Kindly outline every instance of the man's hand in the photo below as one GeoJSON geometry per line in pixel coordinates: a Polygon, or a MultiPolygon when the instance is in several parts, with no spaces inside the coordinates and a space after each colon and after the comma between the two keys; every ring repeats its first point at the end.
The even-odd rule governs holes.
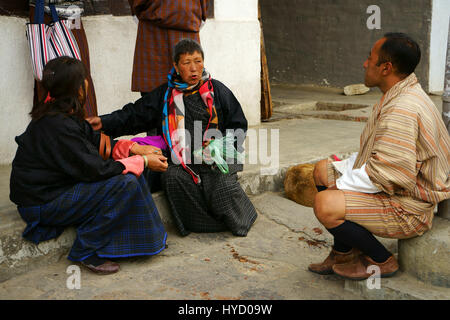
{"type": "Polygon", "coordinates": [[[93,117],[90,117],[86,119],[91,125],[93,129],[93,130],[97,131],[101,129],[102,129],[102,125],[101,118],[97,116],[93,117]]]}
{"type": "Polygon", "coordinates": [[[164,172],[166,171],[168,167],[167,158],[161,155],[152,154],[148,154],[147,156],[148,160],[148,168],[153,171],[160,172],[164,172]]]}
{"type": "Polygon", "coordinates": [[[147,155],[151,154],[155,155],[162,155],[162,150],[154,146],[148,145],[140,145],[137,143],[135,144],[134,144],[130,150],[131,155],[147,155]]]}

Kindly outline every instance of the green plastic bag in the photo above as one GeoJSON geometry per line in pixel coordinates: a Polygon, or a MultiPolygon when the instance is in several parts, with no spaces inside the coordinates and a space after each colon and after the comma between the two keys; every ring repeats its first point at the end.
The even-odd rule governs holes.
{"type": "Polygon", "coordinates": [[[230,171],[227,163],[227,159],[233,159],[233,163],[243,164],[244,157],[243,153],[238,152],[234,146],[235,136],[229,133],[226,136],[221,138],[212,140],[207,146],[194,151],[193,153],[196,158],[201,159],[208,164],[215,164],[219,169],[222,173],[226,174],[230,171]],[[235,159],[238,162],[234,162],[235,159]]]}

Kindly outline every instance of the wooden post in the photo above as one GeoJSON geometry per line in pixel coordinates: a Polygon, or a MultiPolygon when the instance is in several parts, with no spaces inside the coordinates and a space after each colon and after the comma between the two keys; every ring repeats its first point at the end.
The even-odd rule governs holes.
{"type": "Polygon", "coordinates": [[[261,120],[268,120],[272,115],[273,105],[271,97],[270,85],[268,67],[264,41],[263,26],[261,16],[261,11],[259,1],[258,3],[258,18],[260,23],[261,29],[261,120]]]}

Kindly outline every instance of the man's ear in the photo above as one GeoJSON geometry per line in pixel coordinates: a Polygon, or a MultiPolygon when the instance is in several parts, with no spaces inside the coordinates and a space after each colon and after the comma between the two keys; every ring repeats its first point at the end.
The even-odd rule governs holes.
{"type": "Polygon", "coordinates": [[[173,66],[175,69],[178,74],[179,72],[179,71],[176,63],[174,62],[173,61],[173,66]]]}
{"type": "Polygon", "coordinates": [[[391,62],[385,62],[383,65],[382,70],[382,74],[385,76],[389,75],[394,72],[394,68],[391,62]]]}

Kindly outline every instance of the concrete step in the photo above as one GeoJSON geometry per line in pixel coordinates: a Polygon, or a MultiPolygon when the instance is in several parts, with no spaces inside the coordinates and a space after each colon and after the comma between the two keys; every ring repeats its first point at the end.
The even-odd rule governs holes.
{"type": "MultiPolygon", "coordinates": [[[[276,255],[278,263],[294,263],[300,265],[302,271],[294,276],[301,275],[303,286],[306,290],[322,290],[324,294],[316,296],[319,298],[326,297],[327,287],[317,287],[318,283],[325,283],[329,280],[336,293],[343,298],[348,296],[336,287],[339,276],[320,276],[306,272],[307,264],[323,260],[329,252],[332,244],[332,237],[315,217],[312,208],[302,206],[286,198],[283,192],[263,192],[265,193],[250,196],[259,214],[258,222],[251,231],[248,238],[236,240],[241,248],[239,252],[246,252],[251,257],[258,257],[265,260],[266,265],[276,255]],[[297,241],[297,246],[308,250],[302,253],[293,254],[293,241],[297,241]],[[291,249],[283,248],[284,241],[290,243],[291,249]],[[307,285],[305,284],[317,282],[317,285],[307,285]],[[252,238],[256,236],[259,240],[252,238]]],[[[44,274],[45,279],[50,279],[53,273],[60,273],[69,263],[65,258],[75,236],[74,229],[69,229],[57,240],[52,240],[37,246],[22,247],[21,252],[15,254],[16,259],[22,253],[24,258],[15,260],[15,266],[10,274],[9,281],[4,281],[5,285],[0,285],[0,289],[6,289],[18,285],[23,286],[28,281],[35,281],[33,275],[44,274]],[[41,267],[50,264],[55,264],[50,271],[41,267]],[[33,268],[27,268],[27,264],[32,264],[33,268]],[[25,256],[33,252],[34,256],[25,256]],[[37,259],[39,252],[42,259],[37,259]],[[25,278],[20,275],[26,272],[25,278]],[[17,272],[21,268],[22,272],[17,272]]],[[[418,280],[406,272],[401,272],[392,278],[381,279],[380,289],[369,289],[366,281],[344,281],[341,287],[356,299],[450,299],[450,289],[446,288],[436,287],[418,280]]],[[[193,249],[185,243],[193,240],[180,238],[170,226],[170,215],[167,215],[167,203],[163,193],[154,194],[154,198],[165,224],[168,223],[170,238],[175,239],[176,251],[185,255],[193,249]]],[[[378,238],[392,253],[397,254],[398,240],[378,238]]],[[[56,296],[55,290],[63,290],[52,288],[51,281],[40,284],[40,290],[45,292],[49,290],[56,296]]],[[[216,254],[212,255],[213,250],[205,256],[205,261],[212,259],[224,259],[216,254]]],[[[135,271],[127,271],[126,276],[119,275],[117,279],[121,281],[133,275],[135,271]]],[[[205,242],[200,239],[209,235],[195,234],[198,245],[205,242]]],[[[234,241],[235,237],[218,234],[217,237],[225,237],[229,241],[234,241]]],[[[107,293],[97,290],[96,294],[110,297],[107,293]]],[[[96,287],[94,278],[89,277],[91,284],[96,287]]],[[[283,278],[285,282],[284,287],[288,286],[288,278],[283,278]]],[[[302,299],[308,299],[308,295],[303,292],[302,299]]],[[[129,292],[126,296],[133,299],[133,293],[129,292]]],[[[135,268],[129,262],[125,268],[135,268]]],[[[169,242],[169,248],[173,251],[173,244],[169,242]]],[[[172,298],[183,298],[183,296],[177,295],[172,298]]],[[[19,233],[17,241],[22,242],[19,233]]],[[[168,266],[176,265],[179,261],[168,266]]],[[[111,287],[117,288],[108,282],[111,287]]],[[[80,294],[78,298],[85,297],[80,294]]],[[[66,289],[63,294],[68,294],[66,289]]],[[[245,257],[241,261],[247,261],[245,257]]],[[[255,259],[251,258],[250,263],[255,259]]],[[[229,292],[233,291],[228,287],[229,292]]]]}
{"type": "MultiPolygon", "coordinates": [[[[288,168],[299,163],[313,163],[330,155],[335,154],[342,158],[357,150],[359,143],[359,134],[362,128],[362,124],[339,121],[313,119],[308,121],[300,120],[287,120],[255,127],[259,143],[259,129],[280,130],[280,143],[276,151],[279,156],[279,163],[275,171],[267,170],[267,165],[255,164],[245,164],[244,171],[238,173],[239,181],[244,191],[250,196],[260,194],[267,191],[282,191],[284,176],[288,168]],[[303,140],[302,137],[309,137],[303,140]]],[[[9,179],[11,166],[1,166],[0,171],[0,283],[16,275],[21,274],[37,267],[51,263],[67,255],[75,237],[75,232],[74,228],[69,228],[57,239],[50,240],[37,245],[24,240],[21,235],[26,225],[21,219],[14,205],[9,200],[9,179]]],[[[153,196],[163,222],[167,229],[172,227],[172,222],[166,198],[162,193],[155,193],[153,196]]],[[[246,140],[246,148],[250,153],[259,151],[248,146],[248,140],[246,140]]],[[[270,146],[267,150],[270,154],[272,150],[270,146]]]]}
{"type": "MultiPolygon", "coordinates": [[[[441,285],[447,281],[450,263],[448,259],[450,238],[448,240],[448,233],[450,229],[449,221],[435,216],[434,227],[423,236],[408,241],[376,237],[387,249],[395,255],[402,255],[399,259],[402,272],[391,278],[381,278],[381,289],[368,289],[366,281],[345,281],[345,288],[366,299],[450,299],[450,289],[437,286],[432,284],[441,285]],[[422,276],[426,282],[420,281],[416,276],[419,272],[428,276],[422,276]],[[402,242],[402,249],[398,248],[402,242]]],[[[332,237],[316,218],[312,208],[302,206],[284,197],[284,192],[267,192],[252,199],[258,211],[265,215],[266,217],[298,234],[298,238],[312,247],[332,248],[332,237]]]]}
{"type": "Polygon", "coordinates": [[[375,282],[371,279],[368,286],[368,281],[359,281],[345,280],[345,289],[360,296],[365,299],[376,300],[450,300],[450,289],[431,285],[431,284],[423,282],[405,272],[399,272],[394,277],[388,278],[381,278],[379,288],[375,287],[375,282]]]}
{"type": "MultiPolygon", "coordinates": [[[[67,255],[76,237],[76,233],[74,228],[67,228],[60,237],[36,245],[22,238],[22,233],[26,225],[18,213],[15,205],[9,203],[0,209],[1,214],[0,233],[0,282],[42,266],[53,263],[62,257],[67,255]]],[[[248,195],[255,195],[267,191],[282,190],[284,175],[289,165],[279,169],[276,174],[261,176],[259,170],[242,172],[238,174],[241,185],[248,195]]],[[[166,196],[163,192],[155,192],[153,197],[163,223],[166,228],[173,228],[172,220],[166,196]]]]}
{"type": "MultiPolygon", "coordinates": [[[[230,232],[210,233],[193,233],[183,238],[173,230],[168,230],[168,248],[157,255],[148,257],[136,257],[117,260],[121,269],[118,273],[108,276],[99,276],[82,267],[79,269],[80,285],[79,289],[71,289],[66,285],[74,273],[74,263],[62,256],[60,260],[44,267],[40,267],[0,283],[0,299],[43,299],[54,300],[63,299],[102,300],[106,299],[199,300],[311,300],[357,300],[362,298],[358,295],[344,289],[344,280],[334,275],[322,276],[308,271],[307,267],[312,262],[323,260],[329,254],[329,248],[323,246],[319,243],[305,241],[318,236],[316,240],[325,239],[326,235],[318,235],[314,229],[319,223],[310,220],[311,216],[297,212],[296,220],[287,215],[283,221],[281,216],[275,217],[257,209],[258,217],[246,237],[235,237],[230,232]]],[[[269,194],[249,197],[257,206],[264,198],[281,200],[279,195],[269,194]]]]}
{"type": "MultiPolygon", "coordinates": [[[[331,248],[333,244],[333,240],[332,236],[318,220],[315,216],[312,208],[300,205],[286,198],[283,192],[265,192],[265,193],[252,198],[254,204],[257,210],[273,221],[288,228],[291,232],[295,232],[300,240],[313,247],[320,247],[331,248]]],[[[376,238],[391,252],[395,254],[398,252],[398,240],[381,238],[376,238]]]]}
{"type": "MultiPolygon", "coordinates": [[[[282,107],[286,110],[288,109],[300,111],[309,110],[313,110],[317,103],[336,104],[351,104],[356,105],[356,104],[372,106],[376,103],[378,103],[382,96],[382,93],[377,89],[373,89],[369,92],[363,95],[347,96],[344,94],[343,90],[332,88],[320,88],[312,86],[282,85],[284,84],[273,84],[271,87],[272,99],[274,103],[274,110],[276,110],[280,107],[282,107]]],[[[441,113],[442,111],[442,95],[438,95],[430,94],[429,96],[441,113]]]]}
{"type": "Polygon", "coordinates": [[[433,218],[433,227],[422,236],[399,241],[399,261],[401,269],[406,273],[423,281],[430,284],[441,287],[450,288],[450,220],[436,216],[433,218]]]}
{"type": "Polygon", "coordinates": [[[62,235],[58,238],[43,242],[37,245],[27,241],[22,238],[22,233],[25,228],[26,224],[20,217],[15,206],[11,206],[7,208],[2,208],[0,228],[0,283],[15,276],[52,263],[59,260],[61,256],[67,253],[75,238],[75,230],[71,228],[66,229],[62,235]]]}
{"type": "MultiPolygon", "coordinates": [[[[379,101],[381,97],[381,93],[377,90],[373,90],[362,95],[348,96],[344,95],[343,90],[338,90],[330,88],[316,88],[308,86],[276,85],[272,85],[272,98],[274,106],[273,115],[268,121],[279,121],[285,119],[303,119],[312,117],[315,118],[362,122],[366,122],[372,111],[373,105],[379,101]]],[[[435,104],[440,112],[442,112],[442,97],[439,95],[428,95],[435,104]]]]}
{"type": "Polygon", "coordinates": [[[279,106],[274,109],[274,116],[267,121],[278,121],[282,119],[309,118],[310,117],[324,119],[330,119],[348,121],[367,122],[372,110],[372,106],[365,104],[357,104],[322,102],[307,102],[299,104],[285,104],[278,102],[279,106]]]}

